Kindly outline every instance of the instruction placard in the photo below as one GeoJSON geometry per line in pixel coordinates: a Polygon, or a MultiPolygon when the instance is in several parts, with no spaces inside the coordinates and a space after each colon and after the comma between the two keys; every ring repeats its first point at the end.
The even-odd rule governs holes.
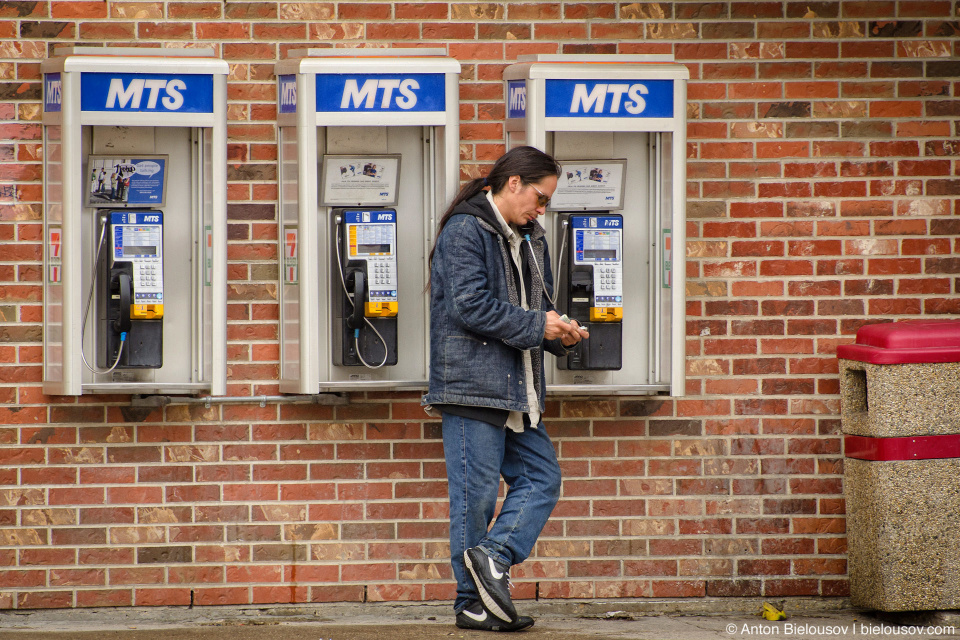
{"type": "Polygon", "coordinates": [[[552,197],[550,206],[551,210],[567,210],[574,209],[611,211],[622,209],[625,169],[627,160],[605,160],[601,161],[561,161],[562,173],[558,180],[557,188],[552,197]]]}
{"type": "Polygon", "coordinates": [[[323,158],[320,206],[395,206],[398,198],[400,159],[400,154],[373,156],[350,156],[327,155],[323,158]]]}

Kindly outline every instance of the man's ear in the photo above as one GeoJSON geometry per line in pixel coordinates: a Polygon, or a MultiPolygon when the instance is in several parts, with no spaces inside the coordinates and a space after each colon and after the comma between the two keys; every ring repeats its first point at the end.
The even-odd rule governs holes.
{"type": "Polygon", "coordinates": [[[522,181],[519,175],[514,175],[509,177],[507,183],[510,189],[511,193],[517,193],[522,185],[522,181]]]}

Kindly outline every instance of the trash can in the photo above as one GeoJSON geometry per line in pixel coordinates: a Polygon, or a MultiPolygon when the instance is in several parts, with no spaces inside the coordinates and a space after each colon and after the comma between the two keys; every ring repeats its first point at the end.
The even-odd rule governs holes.
{"type": "Polygon", "coordinates": [[[855,343],[838,347],[841,401],[841,418],[845,452],[844,478],[847,516],[848,560],[852,604],[881,611],[960,609],[960,320],[928,320],[869,325],[859,329],[855,343]]]}

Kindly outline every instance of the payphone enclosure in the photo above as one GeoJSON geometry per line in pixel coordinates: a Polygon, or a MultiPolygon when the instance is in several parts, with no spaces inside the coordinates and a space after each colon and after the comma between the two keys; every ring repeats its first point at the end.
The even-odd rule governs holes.
{"type": "Polygon", "coordinates": [[[278,96],[280,207],[278,230],[285,251],[280,268],[281,393],[300,393],[360,390],[426,389],[429,347],[427,259],[439,213],[459,189],[459,120],[458,87],[460,65],[442,49],[418,48],[410,49],[295,49],[276,65],[278,96]],[[389,234],[394,249],[349,254],[350,228],[384,240],[389,234]],[[364,318],[352,317],[358,274],[376,299],[364,301],[364,318]],[[374,327],[392,347],[385,351],[374,327]]]}
{"type": "MultiPolygon", "coordinates": [[[[690,72],[670,56],[624,55],[524,55],[503,71],[507,104],[506,139],[508,148],[529,144],[555,156],[564,169],[543,221],[554,252],[568,238],[558,275],[558,301],[566,307],[557,311],[590,323],[592,344],[583,346],[573,358],[547,359],[547,394],[578,395],[683,395],[685,391],[684,349],[685,277],[682,264],[685,224],[686,84],[690,72]],[[623,255],[606,263],[607,271],[595,279],[586,273],[603,267],[605,260],[583,260],[573,269],[570,260],[578,249],[571,245],[572,224],[606,224],[616,220],[623,255]],[[619,302],[586,302],[593,296],[603,296],[604,279],[621,288],[612,294],[619,302]],[[623,342],[619,358],[609,350],[619,338],[623,342]]],[[[598,243],[607,236],[587,236],[588,241],[598,243]]]]}
{"type": "Polygon", "coordinates": [[[226,64],[207,49],[155,49],[64,47],[41,64],[44,77],[44,392],[58,395],[109,394],[226,394],[226,64]]]}

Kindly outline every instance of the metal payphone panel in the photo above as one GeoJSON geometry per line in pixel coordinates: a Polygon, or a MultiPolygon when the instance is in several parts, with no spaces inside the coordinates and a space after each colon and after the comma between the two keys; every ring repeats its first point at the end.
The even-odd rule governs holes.
{"type": "MultiPolygon", "coordinates": [[[[275,66],[278,79],[278,121],[281,131],[281,234],[296,238],[296,256],[291,255],[289,265],[296,265],[297,278],[285,267],[280,292],[282,342],[280,391],[290,393],[385,389],[418,389],[427,387],[429,336],[426,288],[428,273],[427,256],[440,212],[459,189],[459,126],[458,85],[460,65],[441,49],[307,49],[292,51],[275,66]],[[395,247],[392,256],[351,253],[348,217],[352,212],[394,216],[391,242],[395,247]],[[400,178],[383,184],[383,191],[363,188],[365,165],[394,165],[400,178]],[[381,294],[363,303],[363,318],[352,319],[359,275],[367,291],[381,294]],[[358,194],[352,202],[347,193],[358,194]]],[[[356,233],[386,234],[388,226],[374,227],[373,221],[352,227],[356,233]]],[[[371,167],[370,179],[380,173],[371,167]]]]}
{"type": "MultiPolygon", "coordinates": [[[[620,217],[622,221],[621,306],[601,306],[592,301],[590,309],[576,309],[568,315],[591,314],[591,337],[585,341],[595,348],[581,347],[576,357],[560,358],[546,372],[548,394],[685,394],[684,346],[685,274],[672,255],[673,247],[684,247],[686,88],[689,71],[670,56],[612,55],[540,55],[524,56],[504,70],[507,117],[505,129],[508,148],[527,143],[554,155],[561,164],[622,167],[622,201],[608,207],[603,197],[575,206],[563,175],[544,221],[554,251],[566,235],[574,242],[570,225],[575,216],[620,217]],[[619,361],[609,353],[619,331],[622,340],[619,361]]],[[[580,299],[588,297],[582,289],[604,287],[585,274],[587,264],[578,264],[573,248],[565,249],[570,262],[558,269],[560,277],[579,278],[580,299]]],[[[616,201],[615,189],[605,196],[616,201]]],[[[616,269],[606,277],[617,278],[616,269]]]]}

